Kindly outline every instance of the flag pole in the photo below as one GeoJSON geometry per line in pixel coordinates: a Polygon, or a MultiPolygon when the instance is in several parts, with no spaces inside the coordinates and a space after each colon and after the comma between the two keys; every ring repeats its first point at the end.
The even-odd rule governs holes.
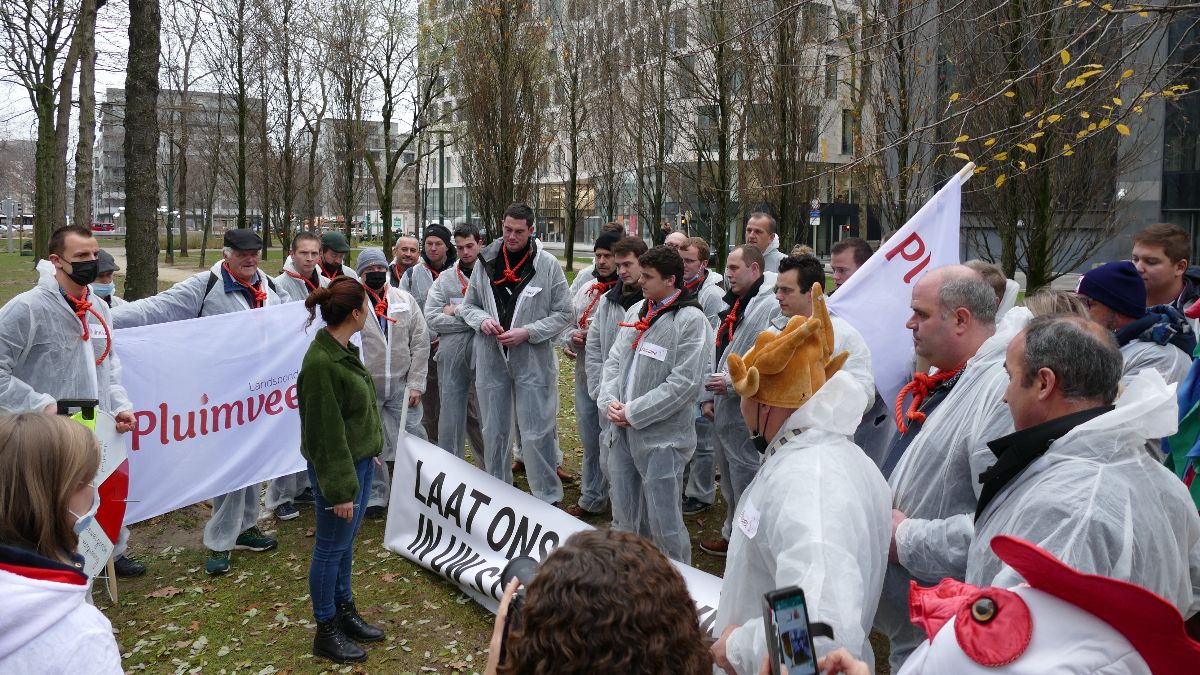
{"type": "Polygon", "coordinates": [[[969,161],[956,175],[960,182],[960,184],[965,184],[974,174],[974,170],[976,167],[975,163],[969,161]]]}

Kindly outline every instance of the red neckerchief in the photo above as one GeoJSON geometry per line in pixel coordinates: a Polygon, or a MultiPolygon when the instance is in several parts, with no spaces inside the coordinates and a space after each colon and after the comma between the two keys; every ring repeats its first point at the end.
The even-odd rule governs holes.
{"type": "Polygon", "coordinates": [[[682,291],[678,291],[670,301],[663,304],[657,310],[649,311],[650,300],[646,301],[647,314],[634,323],[619,322],[617,326],[635,328],[638,332],[631,346],[633,350],[637,349],[641,338],[651,325],[655,317],[679,300],[684,295],[682,291]]]}
{"type": "Polygon", "coordinates": [[[698,286],[703,282],[705,278],[705,274],[700,274],[693,281],[685,283],[685,290],[689,292],[695,291],[698,286]]]}
{"type": "Polygon", "coordinates": [[[387,316],[388,302],[387,304],[386,292],[382,297],[378,295],[369,287],[364,284],[363,287],[375,302],[374,309],[376,318],[382,318],[392,323],[397,323],[397,319],[387,316]]]}
{"type": "Polygon", "coordinates": [[[396,262],[392,267],[396,280],[397,286],[400,282],[404,272],[400,268],[400,263],[396,262]]]}
{"type": "Polygon", "coordinates": [[[82,326],[82,332],[81,339],[86,342],[91,338],[87,323],[87,314],[90,313],[98,319],[105,331],[106,343],[104,352],[95,362],[96,367],[101,365],[111,351],[111,332],[108,325],[101,316],[93,307],[91,302],[87,300],[89,293],[89,287],[85,285],[81,298],[75,298],[63,290],[64,295],[72,304],[75,315],[80,319],[82,326]]]}
{"type": "Polygon", "coordinates": [[[719,344],[721,332],[726,330],[726,341],[732,343],[734,331],[734,325],[737,319],[737,312],[740,306],[741,298],[738,298],[735,302],[730,311],[723,321],[717,332],[717,343],[719,344]]]}
{"type": "Polygon", "coordinates": [[[533,250],[533,246],[529,242],[528,249],[523,257],[514,268],[510,265],[507,253],[507,248],[502,244],[501,248],[505,267],[504,271],[500,279],[492,283],[497,286],[507,282],[516,283],[520,283],[520,278],[516,271],[521,268],[528,259],[533,250]]]}
{"type": "Polygon", "coordinates": [[[465,296],[469,283],[468,279],[462,272],[458,265],[455,265],[455,272],[459,281],[462,286],[462,294],[465,296]]]}
{"type": "Polygon", "coordinates": [[[592,298],[580,318],[578,324],[580,330],[586,330],[588,317],[595,307],[601,297],[610,289],[618,283],[619,279],[615,279],[609,282],[596,281],[587,289],[586,293],[592,298]]]}
{"type": "Polygon", "coordinates": [[[430,272],[435,281],[438,277],[440,272],[431,267],[428,262],[425,262],[425,265],[430,272]]]}
{"type": "Polygon", "coordinates": [[[310,293],[316,290],[317,286],[312,283],[311,280],[303,276],[288,270],[283,270],[287,275],[293,278],[303,281],[310,289],[310,293]]]}
{"type": "Polygon", "coordinates": [[[222,262],[222,267],[236,283],[249,290],[253,293],[255,303],[254,308],[259,308],[263,307],[269,295],[263,289],[264,282],[261,279],[257,287],[248,284],[232,273],[226,262],[222,262]]]}
{"type": "Polygon", "coordinates": [[[925,373],[915,373],[913,380],[901,389],[895,403],[895,412],[897,427],[901,434],[907,433],[908,429],[906,421],[916,421],[925,422],[926,415],[918,410],[931,392],[942,383],[958,374],[965,367],[965,362],[952,370],[939,372],[931,376],[925,373]],[[912,393],[913,400],[905,414],[903,404],[909,393],[912,393]]]}

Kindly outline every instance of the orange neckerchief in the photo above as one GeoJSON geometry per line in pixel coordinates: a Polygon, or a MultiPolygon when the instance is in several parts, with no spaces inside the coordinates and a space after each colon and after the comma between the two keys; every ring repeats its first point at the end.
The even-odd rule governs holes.
{"type": "Polygon", "coordinates": [[[632,349],[636,350],[644,333],[648,330],[651,325],[654,318],[676,302],[683,296],[683,292],[679,290],[670,301],[663,304],[657,310],[649,311],[649,300],[646,301],[647,314],[634,323],[619,322],[617,326],[635,328],[638,332],[631,346],[632,349]]]}
{"type": "Polygon", "coordinates": [[[288,270],[283,270],[287,275],[291,277],[303,281],[309,288],[311,292],[316,290],[317,286],[312,283],[310,279],[288,270]]]}
{"type": "Polygon", "coordinates": [[[693,281],[685,283],[685,290],[690,292],[695,291],[698,286],[703,282],[705,278],[705,274],[700,274],[693,281]]]}
{"type": "Polygon", "coordinates": [[[460,283],[462,287],[462,294],[465,296],[469,283],[468,279],[462,272],[458,265],[455,265],[455,272],[460,283]]]}
{"type": "Polygon", "coordinates": [[[592,298],[579,320],[578,325],[581,330],[587,330],[587,320],[593,310],[601,297],[620,280],[615,278],[613,281],[607,282],[596,281],[590,286],[586,292],[592,298]]]}
{"type": "Polygon", "coordinates": [[[104,352],[95,362],[96,366],[100,366],[109,354],[111,349],[111,332],[109,327],[102,317],[93,307],[91,302],[87,300],[89,293],[89,288],[86,284],[81,298],[75,298],[63,290],[64,295],[72,303],[75,315],[80,319],[82,326],[82,332],[81,339],[86,342],[90,340],[90,333],[88,328],[86,315],[90,313],[98,319],[105,331],[106,343],[104,352]]]}
{"type": "Polygon", "coordinates": [[[236,283],[249,290],[253,293],[255,303],[254,308],[259,308],[263,307],[268,297],[267,291],[263,290],[264,283],[261,279],[257,287],[251,285],[243,281],[234,274],[228,266],[227,262],[223,262],[222,267],[236,283]]]}
{"type": "Polygon", "coordinates": [[[520,283],[520,278],[516,272],[528,259],[533,250],[532,244],[527,244],[529,249],[515,267],[510,265],[507,253],[507,249],[503,244],[501,247],[505,268],[501,278],[492,283],[498,286],[505,282],[520,283]]]}
{"type": "Polygon", "coordinates": [[[397,319],[387,316],[387,311],[388,305],[386,297],[386,292],[382,297],[378,295],[369,287],[364,284],[363,287],[375,302],[374,309],[376,318],[382,318],[392,323],[397,323],[397,319]]]}
{"type": "Polygon", "coordinates": [[[912,381],[901,389],[895,403],[895,412],[897,427],[901,434],[907,433],[908,429],[906,422],[919,421],[923,423],[927,415],[919,409],[931,392],[942,383],[960,373],[965,366],[965,362],[952,370],[939,372],[931,376],[925,373],[915,373],[912,381]],[[907,411],[904,411],[903,403],[909,393],[912,393],[913,400],[907,411]]]}
{"type": "Polygon", "coordinates": [[[730,311],[723,321],[717,332],[717,340],[719,344],[721,332],[726,331],[726,338],[727,342],[732,342],[734,331],[734,325],[737,319],[737,312],[740,306],[741,298],[738,298],[735,302],[730,311]]]}

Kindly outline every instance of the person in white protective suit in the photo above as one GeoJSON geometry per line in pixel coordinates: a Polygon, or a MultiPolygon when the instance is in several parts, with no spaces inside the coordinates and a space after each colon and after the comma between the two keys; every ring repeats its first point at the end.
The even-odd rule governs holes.
{"type": "MultiPolygon", "coordinates": [[[[781,262],[773,290],[782,314],[772,320],[771,327],[781,331],[794,316],[808,317],[813,314],[814,298],[811,290],[815,284],[824,289],[825,278],[823,265],[817,258],[807,255],[785,257],[781,262]]],[[[834,341],[834,353],[846,351],[850,356],[840,370],[847,373],[864,389],[869,401],[873,400],[876,392],[870,351],[861,333],[843,319],[831,315],[829,319],[833,331],[834,341]]]]}
{"type": "Polygon", "coordinates": [[[578,518],[599,515],[609,507],[609,485],[606,469],[601,466],[600,433],[600,416],[595,399],[588,394],[588,372],[586,366],[586,342],[589,328],[596,318],[596,311],[604,294],[619,283],[612,248],[621,238],[618,233],[602,232],[593,245],[594,261],[592,271],[585,277],[581,274],[572,286],[573,323],[558,339],[564,355],[576,362],[574,377],[574,394],[577,428],[583,451],[581,490],[577,503],[566,508],[569,514],[578,518]]]}
{"type": "MultiPolygon", "coordinates": [[[[271,278],[258,269],[263,240],[250,229],[232,229],[224,234],[223,257],[208,270],[197,274],[156,295],[113,308],[112,313],[116,329],[163,323],[249,310],[281,304],[284,300],[271,278]]],[[[212,511],[204,532],[203,541],[209,552],[205,571],[212,576],[229,572],[231,550],[235,548],[259,552],[275,549],[278,541],[263,534],[257,526],[260,511],[259,486],[255,484],[214,498],[212,511]]]]}
{"type": "Polygon", "coordinates": [[[1005,397],[1011,410],[1016,432],[988,443],[996,462],[984,473],[966,579],[969,584],[1007,587],[1019,583],[1019,576],[994,555],[988,543],[1002,533],[1033,542],[1078,571],[1128,581],[1148,589],[1173,603],[1186,618],[1200,610],[1200,518],[1183,482],[1144,450],[1146,439],[1168,436],[1176,431],[1178,412],[1173,391],[1152,368],[1134,375],[1118,398],[1122,359],[1111,334],[1083,318],[1051,315],[1036,318],[1007,347],[1007,369],[1011,378],[1005,397]]]}
{"type": "Polygon", "coordinates": [[[358,279],[354,269],[344,263],[351,252],[351,247],[346,237],[341,231],[331,230],[321,235],[320,257],[319,264],[322,269],[322,274],[332,280],[340,276],[347,276],[358,279]]]}
{"type": "MultiPolygon", "coordinates": [[[[716,462],[712,420],[701,413],[698,401],[695,413],[696,448],[685,472],[685,486],[682,507],[684,515],[693,515],[707,510],[715,502],[716,492],[715,472],[716,462]]],[[[707,268],[710,257],[710,247],[702,237],[690,237],[681,244],[678,251],[684,263],[685,290],[696,298],[714,331],[720,323],[719,313],[725,309],[724,292],[720,285],[723,277],[707,268]]]]}
{"type": "MultiPolygon", "coordinates": [[[[39,279],[34,288],[19,294],[0,308],[0,413],[39,411],[56,414],[58,400],[96,399],[99,409],[114,415],[117,431],[124,433],[134,428],[133,406],[121,381],[121,364],[111,346],[113,322],[109,306],[92,295],[89,286],[98,274],[100,246],[91,231],[82,227],[59,227],[49,239],[49,259],[38,263],[39,279]]],[[[119,577],[136,577],[145,573],[145,566],[126,555],[129,531],[122,527],[112,554],[119,577]]]]}
{"type": "Polygon", "coordinates": [[[769,327],[771,320],[780,315],[780,307],[773,294],[774,273],[768,279],[762,272],[762,255],[754,246],[747,244],[735,248],[727,258],[726,281],[730,288],[724,299],[728,309],[721,312],[715,340],[715,370],[706,381],[701,413],[713,420],[722,494],[727,504],[727,512],[720,538],[700,542],[701,550],[719,556],[725,556],[739,498],[757,472],[762,459],[762,449],[754,446],[739,407],[739,399],[733,388],[727,365],[730,354],[746,355],[761,332],[769,327]]]}
{"type": "MultiPolygon", "coordinates": [[[[897,675],[1191,675],[1200,661],[1200,643],[1190,637],[1183,618],[1173,604],[1140,586],[1116,579],[1084,573],[1065,565],[1048,552],[1027,541],[1003,535],[992,538],[989,545],[997,558],[1020,575],[1021,584],[1013,587],[978,587],[948,579],[932,588],[914,588],[910,594],[911,620],[923,629],[923,641],[897,675]]],[[[871,668],[839,649],[819,661],[819,672],[828,674],[869,675],[871,668]]]]}
{"type": "Polygon", "coordinates": [[[843,646],[857,658],[874,663],[869,636],[883,579],[890,531],[890,496],[887,484],[873,462],[849,439],[868,400],[865,390],[842,368],[849,354],[832,352],[834,337],[820,286],[814,283],[811,292],[815,297],[812,317],[794,316],[781,333],[763,332],[747,356],[730,355],[729,367],[746,424],[758,438],[769,439],[762,468],[740,498],[714,630],[719,639],[712,648],[715,664],[729,674],[756,674],[768,651],[763,616],[763,594],[782,587],[797,586],[803,590],[818,656],[843,646]]]}
{"type": "MultiPolygon", "coordinates": [[[[648,249],[646,244],[640,237],[624,237],[612,244],[613,260],[620,282],[603,293],[594,310],[595,320],[591,321],[584,347],[584,359],[588,397],[592,400],[598,399],[604,384],[603,380],[605,363],[619,332],[621,323],[629,309],[643,300],[639,259],[648,249]]],[[[606,410],[601,410],[597,405],[598,431],[599,466],[605,477],[606,500],[611,487],[609,480],[608,446],[599,441],[608,431],[611,423],[608,419],[606,410]]],[[[614,527],[618,525],[618,513],[615,509],[612,514],[614,527]]]]}
{"type": "Polygon", "coordinates": [[[765,212],[752,212],[748,218],[745,228],[745,243],[756,248],[761,254],[764,260],[762,274],[770,273],[777,273],[779,264],[786,255],[779,249],[778,228],[777,222],[773,216],[765,212]]]}
{"type": "MultiPolygon", "coordinates": [[[[436,280],[454,265],[455,255],[451,233],[444,225],[434,223],[426,227],[423,236],[423,250],[420,262],[406,271],[401,277],[399,288],[409,293],[416,299],[420,311],[424,313],[428,293],[436,280]]],[[[440,415],[440,396],[438,368],[429,368],[422,404],[424,428],[429,441],[437,444],[440,415]]],[[[431,358],[435,358],[439,348],[439,335],[432,329],[429,333],[431,358]]]]}
{"type": "Polygon", "coordinates": [[[1128,379],[1143,369],[1151,368],[1159,372],[1167,383],[1180,383],[1187,375],[1191,366],[1191,351],[1195,349],[1195,336],[1182,313],[1167,306],[1146,309],[1146,287],[1133,263],[1128,261],[1117,261],[1104,264],[1086,272],[1079,280],[1076,292],[1088,308],[1091,319],[1111,332],[1118,342],[1124,361],[1123,376],[1128,379]],[[1160,323],[1165,325],[1163,330],[1155,330],[1160,323]]]}
{"type": "MultiPolygon", "coordinates": [[[[314,289],[328,286],[330,280],[322,274],[318,263],[320,259],[320,237],[313,233],[301,231],[292,238],[289,256],[280,275],[275,278],[274,283],[284,302],[303,302],[314,289]]],[[[306,470],[274,479],[268,485],[265,500],[266,507],[279,520],[292,520],[299,516],[297,504],[311,505],[314,499],[306,470]]]]}
{"type": "Polygon", "coordinates": [[[529,486],[534,496],[553,505],[562,501],[562,483],[556,472],[556,420],[558,404],[558,366],[552,342],[570,323],[572,315],[568,284],[559,261],[532,238],[535,224],[532,209],[523,204],[511,204],[505,211],[502,223],[502,238],[486,247],[477,261],[459,315],[475,330],[476,388],[483,422],[485,453],[490,474],[512,484],[510,452],[514,419],[519,430],[529,486]]]}
{"type": "Polygon", "coordinates": [[[596,404],[610,422],[600,442],[606,445],[615,521],[620,527],[647,537],[669,558],[690,564],[691,545],[679,497],[683,487],[683,471],[695,447],[695,402],[701,392],[711,354],[713,330],[694,296],[683,290],[683,264],[678,254],[664,245],[651,249],[638,259],[644,300],[628,309],[604,365],[603,385],[596,404]]]}
{"type": "Polygon", "coordinates": [[[426,322],[413,295],[387,285],[387,262],[380,247],[361,249],[357,261],[357,270],[374,311],[361,332],[363,362],[374,381],[384,435],[384,448],[373,476],[365,517],[376,521],[385,517],[391,490],[391,477],[387,462],[395,462],[396,442],[400,431],[401,419],[405,417],[405,433],[425,439],[422,421],[422,395],[426,380],[430,347],[426,322]]]}
{"type": "Polygon", "coordinates": [[[929,585],[947,577],[963,580],[979,491],[978,475],[992,463],[993,457],[985,443],[1012,431],[1012,417],[1002,398],[1008,382],[1003,363],[1006,345],[1030,317],[1026,308],[1013,309],[999,326],[993,324],[996,305],[993,289],[969,268],[954,265],[929,271],[915,283],[912,294],[913,316],[909,319],[916,355],[928,359],[939,371],[934,375],[917,374],[897,405],[896,419],[899,432],[891,445],[883,470],[893,491],[893,544],[875,626],[891,640],[891,664],[894,672],[920,640],[920,634],[908,619],[907,602],[909,583],[914,579],[929,585]]]}
{"type": "Polygon", "coordinates": [[[439,276],[430,289],[425,302],[425,318],[430,331],[439,334],[439,347],[430,366],[438,372],[440,398],[440,412],[437,437],[439,446],[461,459],[465,458],[464,440],[469,438],[474,462],[480,469],[487,470],[484,458],[484,444],[475,389],[474,332],[458,314],[482,245],[482,237],[477,227],[467,224],[456,227],[453,235],[457,258],[452,268],[439,276]]]}

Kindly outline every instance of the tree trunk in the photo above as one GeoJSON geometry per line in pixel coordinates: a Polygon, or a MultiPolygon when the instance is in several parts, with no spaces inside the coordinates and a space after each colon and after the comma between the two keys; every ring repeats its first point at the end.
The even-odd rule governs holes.
{"type": "Polygon", "coordinates": [[[93,221],[95,110],[95,69],[96,55],[95,50],[96,0],[83,0],[79,25],[76,29],[80,38],[79,121],[79,133],[75,161],[75,175],[74,224],[89,228],[93,221]]]}
{"type": "Polygon", "coordinates": [[[157,110],[160,45],[160,13],[158,0],[130,0],[129,46],[126,85],[126,120],[136,120],[135,124],[127,124],[124,138],[126,209],[125,214],[127,226],[126,244],[128,264],[124,294],[128,300],[137,300],[157,293],[158,270],[157,265],[158,247],[157,224],[158,187],[156,171],[159,129],[157,110]]]}
{"type": "Polygon", "coordinates": [[[175,186],[175,196],[177,205],[180,235],[178,243],[179,249],[179,258],[189,258],[188,241],[188,161],[189,144],[187,90],[186,77],[187,70],[185,66],[185,83],[180,108],[180,132],[179,153],[177,161],[178,182],[175,186]]]}
{"type": "Polygon", "coordinates": [[[261,196],[262,200],[260,209],[262,232],[262,259],[267,261],[271,244],[271,227],[270,223],[271,187],[270,175],[271,155],[267,134],[267,105],[268,93],[266,89],[266,72],[264,67],[262,72],[263,84],[261,95],[261,118],[259,122],[260,136],[259,140],[261,157],[262,191],[261,196]]]}
{"type": "Polygon", "coordinates": [[[45,259],[48,254],[48,243],[51,231],[61,224],[62,214],[55,214],[53,206],[56,187],[54,112],[54,94],[52,90],[45,90],[37,93],[38,134],[36,144],[34,211],[34,227],[33,235],[35,260],[45,259]]]}

